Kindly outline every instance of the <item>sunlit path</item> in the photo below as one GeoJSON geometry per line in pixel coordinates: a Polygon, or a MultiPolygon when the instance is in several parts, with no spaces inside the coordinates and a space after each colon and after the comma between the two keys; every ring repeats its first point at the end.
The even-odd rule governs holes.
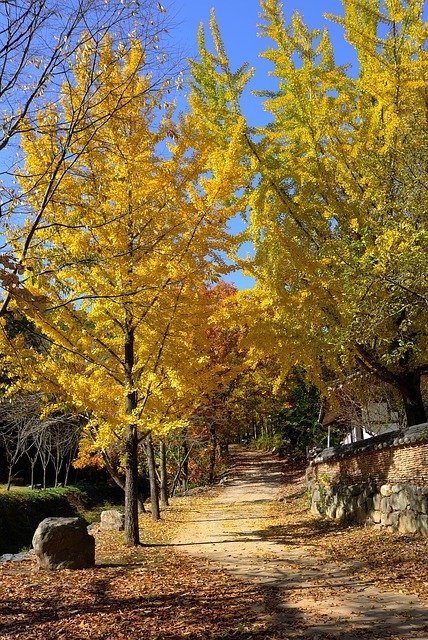
{"type": "Polygon", "coordinates": [[[240,579],[255,581],[266,589],[265,614],[278,629],[292,637],[307,637],[351,639],[369,637],[373,639],[387,638],[420,640],[428,638],[428,613],[426,604],[412,596],[380,591],[369,582],[352,579],[348,567],[317,560],[315,539],[305,546],[298,546],[290,550],[274,540],[269,533],[276,519],[269,507],[276,498],[283,479],[283,464],[273,456],[257,452],[236,451],[232,467],[219,494],[198,511],[194,511],[191,519],[181,530],[175,541],[178,548],[193,556],[203,557],[215,566],[221,566],[240,579]]]}

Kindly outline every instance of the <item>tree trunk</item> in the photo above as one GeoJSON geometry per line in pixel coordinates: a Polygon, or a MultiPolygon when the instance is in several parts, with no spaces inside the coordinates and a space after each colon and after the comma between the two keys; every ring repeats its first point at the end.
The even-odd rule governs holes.
{"type": "Polygon", "coordinates": [[[136,546],[140,544],[138,522],[138,442],[137,433],[135,425],[127,425],[126,434],[125,450],[126,454],[125,469],[125,515],[124,532],[125,544],[129,546],[136,546]]]}
{"type": "Polygon", "coordinates": [[[183,441],[182,446],[183,454],[183,458],[181,466],[182,470],[182,493],[186,492],[188,488],[189,472],[189,453],[190,455],[187,437],[187,430],[183,430],[183,441]]]}
{"type": "Polygon", "coordinates": [[[31,472],[30,473],[30,481],[31,489],[34,489],[34,481],[35,463],[36,461],[31,460],[30,465],[31,472]]]}
{"type": "Polygon", "coordinates": [[[209,483],[211,484],[214,482],[215,474],[216,457],[217,441],[217,437],[215,425],[214,423],[211,423],[209,427],[210,452],[209,465],[209,483]]]}
{"type": "Polygon", "coordinates": [[[114,468],[107,451],[101,448],[101,453],[105,466],[111,477],[117,485],[125,492],[125,485],[122,479],[118,474],[116,469],[114,468]]]}
{"type": "Polygon", "coordinates": [[[227,440],[223,437],[220,441],[219,444],[219,448],[220,456],[227,459],[227,458],[229,454],[229,444],[227,440]]]}
{"type": "Polygon", "coordinates": [[[384,366],[379,364],[375,357],[363,346],[358,344],[357,348],[360,358],[361,364],[371,372],[382,380],[390,384],[400,392],[405,412],[407,425],[408,426],[425,423],[427,420],[427,416],[422,399],[421,388],[421,372],[417,371],[400,374],[392,373],[384,366]]]}
{"type": "Polygon", "coordinates": [[[154,453],[151,435],[149,434],[146,438],[146,453],[147,457],[149,474],[150,484],[151,513],[153,520],[159,520],[160,518],[159,500],[157,486],[156,471],[154,453]]]}
{"type": "Polygon", "coordinates": [[[12,479],[12,467],[9,467],[8,472],[7,485],[6,489],[8,490],[6,491],[10,491],[12,479]]]}
{"type": "Polygon", "coordinates": [[[138,509],[140,513],[146,513],[146,511],[143,498],[140,494],[138,497],[138,509]]]}
{"type": "Polygon", "coordinates": [[[397,386],[401,394],[408,426],[425,423],[427,420],[427,416],[424,405],[421,392],[421,374],[418,372],[414,372],[400,377],[397,381],[397,386]]]}
{"type": "Polygon", "coordinates": [[[167,468],[166,461],[167,463],[166,448],[165,441],[161,441],[159,446],[160,466],[160,499],[162,506],[168,506],[168,487],[167,468]]]}
{"type": "MultiPolygon", "coordinates": [[[[128,424],[126,428],[125,441],[125,513],[124,534],[125,544],[129,546],[136,546],[140,544],[139,536],[138,517],[138,437],[136,425],[128,424]]],[[[134,344],[134,331],[132,327],[126,327],[124,334],[124,352],[125,378],[127,391],[126,400],[126,414],[130,416],[137,405],[137,397],[136,392],[133,388],[134,344]]]]}
{"type": "Polygon", "coordinates": [[[188,462],[192,447],[189,448],[187,444],[187,439],[184,439],[183,444],[181,448],[182,449],[183,457],[179,459],[178,464],[178,469],[175,476],[171,486],[170,495],[174,496],[176,490],[179,484],[181,478],[185,484],[181,486],[185,492],[187,490],[188,468],[188,462]]]}
{"type": "Polygon", "coordinates": [[[64,482],[64,486],[67,486],[69,477],[70,469],[73,458],[75,457],[76,449],[74,448],[67,459],[65,465],[64,482]]]}

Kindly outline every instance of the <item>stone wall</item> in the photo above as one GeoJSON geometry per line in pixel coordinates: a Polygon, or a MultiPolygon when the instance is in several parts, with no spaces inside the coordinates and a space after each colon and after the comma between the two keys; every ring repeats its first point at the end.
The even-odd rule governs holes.
{"type": "Polygon", "coordinates": [[[316,514],[338,519],[368,524],[404,533],[419,533],[428,537],[428,423],[412,427],[402,432],[393,432],[348,445],[327,449],[318,454],[311,462],[307,470],[307,480],[311,498],[311,511],[316,514]]]}

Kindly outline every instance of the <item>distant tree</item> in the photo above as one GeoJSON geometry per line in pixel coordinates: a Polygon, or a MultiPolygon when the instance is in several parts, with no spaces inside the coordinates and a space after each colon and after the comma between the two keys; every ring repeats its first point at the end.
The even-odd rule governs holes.
{"type": "Polygon", "coordinates": [[[81,426],[78,419],[71,416],[67,417],[63,417],[57,417],[57,420],[52,420],[50,424],[46,426],[46,432],[49,442],[49,448],[50,460],[54,470],[54,486],[58,485],[62,476],[62,484],[67,485],[69,472],[72,461],[76,455],[81,431],[81,426]]]}
{"type": "Polygon", "coordinates": [[[13,477],[13,469],[22,457],[26,456],[29,460],[31,472],[30,485],[34,487],[34,470],[38,460],[43,468],[43,487],[46,487],[46,473],[50,460],[55,468],[55,486],[58,482],[60,469],[64,468],[64,483],[67,483],[68,471],[72,458],[75,454],[81,426],[75,418],[55,412],[51,413],[48,410],[49,405],[44,401],[41,393],[19,393],[0,404],[0,438],[6,457],[8,465],[8,474],[7,487],[9,491],[13,477]]]}
{"type": "Polygon", "coordinates": [[[16,465],[31,445],[32,441],[32,437],[39,425],[39,420],[38,415],[28,411],[26,405],[22,406],[22,399],[16,400],[9,402],[0,404],[0,441],[6,457],[8,471],[7,480],[7,489],[9,492],[13,478],[13,471],[16,465]]]}
{"type": "Polygon", "coordinates": [[[162,506],[168,506],[169,502],[168,480],[167,465],[167,448],[165,440],[161,440],[159,444],[159,458],[160,480],[159,486],[160,490],[160,502],[162,506]]]}

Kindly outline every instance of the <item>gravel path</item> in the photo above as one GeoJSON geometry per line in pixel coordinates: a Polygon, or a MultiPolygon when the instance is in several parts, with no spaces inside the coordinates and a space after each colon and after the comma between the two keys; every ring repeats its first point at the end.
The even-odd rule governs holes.
{"type": "MultiPolygon", "coordinates": [[[[264,453],[235,450],[233,464],[218,495],[212,498],[181,530],[174,543],[177,548],[193,556],[204,558],[215,566],[225,569],[240,579],[256,581],[266,592],[264,612],[280,633],[280,637],[349,640],[364,638],[375,640],[388,639],[428,640],[428,605],[415,597],[389,592],[381,592],[369,583],[353,580],[345,567],[317,559],[315,545],[289,549],[269,539],[269,528],[272,523],[269,507],[279,494],[283,479],[283,465],[275,457],[264,453]]],[[[293,486],[287,486],[288,494],[293,492],[293,486]]]]}

